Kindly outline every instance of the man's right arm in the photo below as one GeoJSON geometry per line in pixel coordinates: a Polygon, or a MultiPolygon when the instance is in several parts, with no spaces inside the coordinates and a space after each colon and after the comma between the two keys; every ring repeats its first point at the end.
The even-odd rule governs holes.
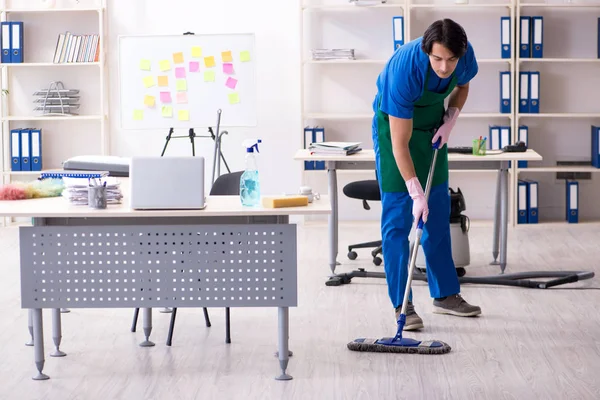
{"type": "Polygon", "coordinates": [[[412,134],[413,126],[413,122],[412,118],[408,119],[402,118],[397,118],[390,115],[389,117],[391,136],[393,154],[398,168],[403,179],[406,182],[415,177],[416,175],[412,158],[409,149],[409,142],[412,134]]]}

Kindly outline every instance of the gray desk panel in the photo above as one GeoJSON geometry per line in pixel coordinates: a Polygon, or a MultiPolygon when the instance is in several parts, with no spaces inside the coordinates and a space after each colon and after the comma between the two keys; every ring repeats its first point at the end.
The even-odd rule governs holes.
{"type": "Polygon", "coordinates": [[[297,278],[296,225],[274,224],[155,225],[51,225],[20,228],[22,307],[26,308],[195,307],[286,307],[297,306],[297,278]]]}

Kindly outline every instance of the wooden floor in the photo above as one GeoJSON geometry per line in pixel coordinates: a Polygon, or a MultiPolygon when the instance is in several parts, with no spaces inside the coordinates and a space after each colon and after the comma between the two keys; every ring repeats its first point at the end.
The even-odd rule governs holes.
{"type": "MultiPolygon", "coordinates": [[[[441,339],[453,347],[448,355],[404,355],[349,352],[345,344],[357,336],[376,337],[395,334],[394,316],[383,279],[356,279],[344,287],[325,287],[327,273],[327,225],[316,223],[299,227],[299,307],[291,309],[290,347],[294,353],[288,371],[295,379],[285,382],[273,380],[279,369],[274,353],[277,341],[277,310],[232,308],[232,344],[224,343],[224,309],[209,309],[213,327],[206,329],[200,309],[180,309],[172,348],[165,345],[170,314],[154,313],[153,348],[141,348],[142,332],[130,333],[132,310],[75,310],[63,316],[63,349],[68,355],[64,358],[46,357],[45,371],[52,379],[34,382],[33,348],[24,346],[28,336],[26,311],[19,308],[18,229],[14,227],[0,229],[0,258],[3,262],[0,284],[0,399],[409,399],[600,399],[600,246],[600,224],[538,224],[509,230],[509,272],[536,270],[593,270],[599,277],[554,289],[538,290],[509,287],[463,285],[462,292],[467,301],[481,306],[484,314],[477,318],[463,318],[433,314],[427,286],[422,282],[414,282],[414,302],[425,323],[424,331],[408,335],[418,339],[441,339]]],[[[347,260],[345,246],[351,242],[378,239],[378,226],[374,223],[342,224],[338,272],[363,266],[371,270],[383,270],[371,264],[366,250],[354,261],[347,260]]],[[[491,256],[491,226],[474,224],[470,230],[471,262],[468,275],[495,275],[499,268],[488,266],[491,256]]],[[[46,355],[51,351],[51,312],[44,311],[46,355]]]]}

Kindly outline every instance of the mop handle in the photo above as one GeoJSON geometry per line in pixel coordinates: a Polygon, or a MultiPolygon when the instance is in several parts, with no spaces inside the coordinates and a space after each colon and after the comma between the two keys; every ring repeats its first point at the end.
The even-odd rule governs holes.
{"type": "MultiPolygon", "coordinates": [[[[412,249],[407,281],[402,305],[398,331],[394,340],[401,338],[401,333],[405,323],[408,301],[414,270],[416,264],[417,252],[419,247],[424,223],[422,217],[420,215],[415,234],[415,240],[412,249]]],[[[433,144],[433,157],[427,179],[425,191],[425,201],[428,205],[429,194],[435,168],[436,161],[441,139],[437,139],[439,140],[433,144]]]]}

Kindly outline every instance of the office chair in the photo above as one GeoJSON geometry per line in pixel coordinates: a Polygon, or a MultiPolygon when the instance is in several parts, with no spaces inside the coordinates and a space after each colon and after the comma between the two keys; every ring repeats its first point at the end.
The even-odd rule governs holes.
{"type": "MultiPolygon", "coordinates": [[[[239,195],[240,185],[240,180],[243,170],[222,175],[218,177],[211,188],[210,195],[216,196],[219,195],[239,195]]],[[[172,310],[167,341],[166,344],[171,347],[175,321],[176,317],[177,308],[173,308],[172,310]]],[[[226,343],[231,343],[230,324],[230,307],[225,307],[226,333],[226,343]]],[[[205,318],[207,323],[207,327],[210,327],[210,323],[208,317],[207,310],[205,307],[204,310],[205,318]]]]}
{"type": "MultiPolygon", "coordinates": [[[[364,210],[371,210],[368,201],[381,201],[380,189],[377,180],[364,180],[360,181],[352,182],[344,186],[343,192],[347,197],[362,200],[364,210]]],[[[355,244],[348,246],[348,258],[354,261],[357,257],[357,253],[352,249],[363,248],[375,248],[371,253],[373,259],[373,263],[377,266],[381,265],[383,259],[378,255],[382,253],[382,243],[382,240],[373,241],[355,244]]]]}

